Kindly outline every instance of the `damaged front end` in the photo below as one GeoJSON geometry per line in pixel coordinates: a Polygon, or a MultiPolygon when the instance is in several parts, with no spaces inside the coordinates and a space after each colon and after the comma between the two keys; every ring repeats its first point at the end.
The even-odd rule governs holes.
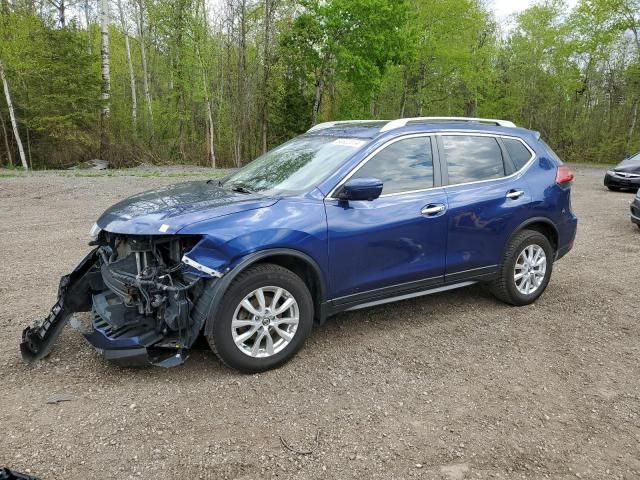
{"type": "Polygon", "coordinates": [[[47,317],[24,330],[21,345],[22,357],[28,362],[46,357],[65,324],[78,312],[89,312],[89,320],[84,325],[77,321],[72,323],[97,350],[101,351],[106,359],[124,366],[141,366],[150,364],[169,367],[183,363],[188,349],[193,345],[206,321],[211,301],[211,286],[221,274],[192,260],[188,255],[202,238],[197,236],[179,236],[120,235],[102,231],[93,245],[97,245],[73,271],[61,279],[57,302],[47,317]]]}

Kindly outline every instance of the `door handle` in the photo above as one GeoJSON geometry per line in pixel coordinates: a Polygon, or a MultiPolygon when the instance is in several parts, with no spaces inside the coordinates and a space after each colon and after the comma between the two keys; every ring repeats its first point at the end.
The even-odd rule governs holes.
{"type": "Polygon", "coordinates": [[[430,204],[426,206],[421,210],[421,214],[425,216],[435,216],[444,212],[445,212],[447,207],[443,204],[430,204]]]}
{"type": "Polygon", "coordinates": [[[507,192],[506,197],[510,199],[518,199],[526,192],[519,190],[509,190],[511,191],[507,192]]]}

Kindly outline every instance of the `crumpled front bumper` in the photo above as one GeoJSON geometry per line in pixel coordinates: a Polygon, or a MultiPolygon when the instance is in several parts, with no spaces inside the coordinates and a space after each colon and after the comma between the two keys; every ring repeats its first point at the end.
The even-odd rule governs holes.
{"type": "Polygon", "coordinates": [[[23,332],[20,347],[23,359],[29,363],[46,357],[50,352],[56,339],[61,333],[63,328],[75,312],[88,311],[91,305],[91,278],[96,272],[98,259],[97,248],[89,253],[71,273],[62,277],[59,285],[57,302],[44,320],[35,322],[32,326],[26,328],[23,332]]]}
{"type": "Polygon", "coordinates": [[[97,316],[89,329],[84,330],[79,322],[71,321],[71,326],[80,332],[91,346],[102,355],[105,360],[123,367],[144,367],[153,365],[167,368],[181,365],[187,358],[186,350],[182,348],[160,347],[153,346],[164,340],[162,336],[150,328],[145,329],[140,327],[132,329],[127,326],[115,329],[97,316]]]}
{"type": "MultiPolygon", "coordinates": [[[[109,315],[118,316],[118,311],[104,312],[110,308],[109,297],[111,293],[101,270],[101,256],[98,247],[89,253],[71,273],[61,278],[57,301],[46,318],[35,322],[23,331],[20,347],[23,359],[28,363],[44,358],[51,352],[54,343],[66,324],[70,322],[72,327],[80,332],[85,338],[106,360],[121,366],[135,367],[150,366],[172,367],[182,364],[186,360],[188,352],[198,335],[208,315],[210,301],[212,297],[210,292],[201,294],[197,302],[189,308],[191,324],[173,335],[166,335],[165,327],[159,324],[154,316],[137,315],[132,322],[125,318],[112,322],[109,315]],[[87,311],[90,320],[81,322],[74,314],[87,311]]],[[[215,282],[215,278],[204,278],[200,281],[215,282]]]]}

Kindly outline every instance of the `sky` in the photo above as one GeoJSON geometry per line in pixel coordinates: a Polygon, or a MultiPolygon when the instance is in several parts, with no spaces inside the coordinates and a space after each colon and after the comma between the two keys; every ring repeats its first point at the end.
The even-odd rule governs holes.
{"type": "MultiPolygon", "coordinates": [[[[496,12],[498,19],[503,19],[514,13],[518,13],[524,10],[534,3],[534,0],[493,0],[494,11],[496,12]]],[[[578,0],[568,0],[567,3],[569,7],[574,7],[578,0]]]]}
{"type": "MultiPolygon", "coordinates": [[[[509,16],[523,11],[535,3],[535,0],[490,0],[489,5],[493,4],[493,9],[496,15],[497,20],[502,24],[505,33],[510,31],[513,26],[513,24],[509,16]]],[[[565,0],[568,7],[572,8],[577,4],[577,0],[565,0]]]]}
{"type": "Polygon", "coordinates": [[[494,11],[496,12],[496,15],[500,20],[505,18],[512,14],[518,13],[524,10],[530,6],[533,2],[533,0],[493,0],[494,11]]]}

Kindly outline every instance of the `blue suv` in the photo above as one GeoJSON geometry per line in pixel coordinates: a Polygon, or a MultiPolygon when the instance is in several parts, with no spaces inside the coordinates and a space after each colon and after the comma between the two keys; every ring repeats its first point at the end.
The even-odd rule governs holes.
{"type": "Polygon", "coordinates": [[[133,196],[109,208],[92,228],[93,249],[73,272],[61,279],[58,300],[48,316],[24,331],[21,350],[27,362],[46,356],[64,324],[77,312],[88,312],[71,322],[105,358],[123,365],[178,366],[201,334],[224,363],[245,372],[259,372],[282,365],[301,348],[313,325],[339,313],[484,282],[501,301],[520,307],[534,302],[547,288],[554,263],[572,249],[578,222],[571,209],[570,191],[573,175],[536,132],[518,128],[508,121],[460,118],[416,118],[390,121],[348,121],[323,124],[273,150],[224,179],[184,183],[133,196]]]}

